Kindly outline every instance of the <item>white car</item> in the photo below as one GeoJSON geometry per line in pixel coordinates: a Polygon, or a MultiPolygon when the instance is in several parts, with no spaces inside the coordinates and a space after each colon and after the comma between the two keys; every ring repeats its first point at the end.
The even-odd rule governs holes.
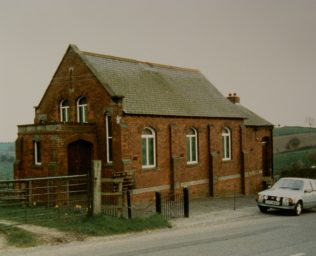
{"type": "Polygon", "coordinates": [[[299,216],[302,212],[303,209],[312,208],[316,207],[316,181],[312,179],[302,178],[282,178],[278,181],[269,189],[259,192],[257,196],[257,204],[261,212],[267,212],[268,209],[272,208],[288,210],[292,210],[295,215],[299,216]]]}

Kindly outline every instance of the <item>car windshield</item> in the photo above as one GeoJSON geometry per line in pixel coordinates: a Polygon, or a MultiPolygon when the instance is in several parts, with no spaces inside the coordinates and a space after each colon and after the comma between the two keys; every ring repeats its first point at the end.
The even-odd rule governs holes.
{"type": "Polygon", "coordinates": [[[304,186],[304,182],[302,180],[288,179],[281,179],[276,183],[274,184],[273,188],[289,189],[296,190],[302,190],[304,186]]]}

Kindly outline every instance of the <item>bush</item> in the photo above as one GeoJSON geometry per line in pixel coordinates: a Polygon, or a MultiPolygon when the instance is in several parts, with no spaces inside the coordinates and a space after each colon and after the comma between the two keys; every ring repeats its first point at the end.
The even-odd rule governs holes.
{"type": "Polygon", "coordinates": [[[303,169],[299,169],[285,170],[281,172],[281,177],[294,177],[309,178],[316,179],[316,169],[314,168],[301,168],[303,169]]]}

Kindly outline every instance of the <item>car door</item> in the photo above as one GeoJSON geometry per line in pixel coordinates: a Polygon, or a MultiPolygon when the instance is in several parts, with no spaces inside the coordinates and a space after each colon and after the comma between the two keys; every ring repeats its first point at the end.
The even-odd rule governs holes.
{"type": "Polygon", "coordinates": [[[307,179],[304,183],[304,187],[303,204],[304,208],[310,208],[314,207],[314,206],[316,202],[316,191],[313,191],[312,184],[312,182],[308,180],[307,179]]]}
{"type": "Polygon", "coordinates": [[[312,198],[312,203],[311,207],[314,207],[312,208],[316,207],[316,180],[312,180],[311,182],[312,190],[312,196],[313,200],[312,198]]]}

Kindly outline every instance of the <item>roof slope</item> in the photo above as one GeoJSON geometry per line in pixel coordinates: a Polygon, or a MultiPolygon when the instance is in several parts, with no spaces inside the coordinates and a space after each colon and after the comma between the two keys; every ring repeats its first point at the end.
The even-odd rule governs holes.
{"type": "Polygon", "coordinates": [[[272,124],[256,114],[245,107],[239,104],[235,104],[236,108],[238,108],[243,114],[246,118],[244,121],[244,124],[247,126],[273,126],[273,124],[272,124]]]}
{"type": "Polygon", "coordinates": [[[82,59],[109,93],[112,96],[117,96],[124,97],[123,102],[123,111],[128,114],[142,114],[155,115],[176,116],[201,117],[244,118],[244,114],[232,103],[228,100],[197,70],[169,66],[104,55],[80,51],[75,45],[71,45],[71,47],[80,55],[82,59]]]}

